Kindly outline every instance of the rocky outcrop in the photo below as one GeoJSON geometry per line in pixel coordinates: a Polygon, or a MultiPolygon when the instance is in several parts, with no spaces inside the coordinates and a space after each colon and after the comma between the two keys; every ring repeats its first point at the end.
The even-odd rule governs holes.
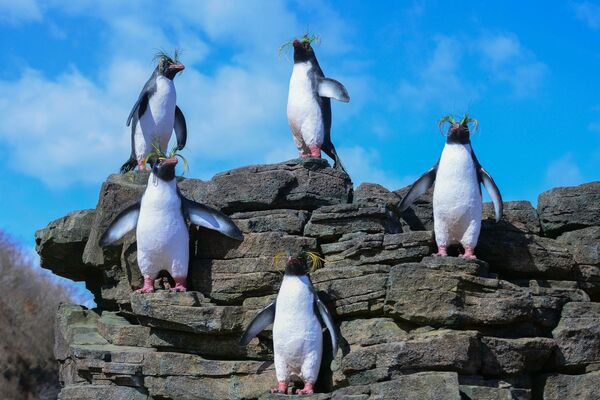
{"type": "MultiPolygon", "coordinates": [[[[596,375],[600,360],[600,282],[599,215],[600,181],[572,188],[557,188],[541,195],[537,211],[527,202],[506,202],[503,221],[494,224],[492,208],[486,204],[480,244],[477,249],[479,261],[430,257],[435,248],[429,193],[401,215],[397,207],[405,188],[394,193],[377,184],[361,184],[354,192],[349,178],[322,160],[292,161],[286,163],[242,168],[217,175],[210,182],[182,178],[178,184],[186,196],[219,208],[231,216],[246,236],[242,243],[229,240],[201,228],[191,228],[189,293],[132,293],[143,283],[136,264],[136,245],[133,233],[104,251],[97,246],[98,237],[117,213],[142,195],[147,175],[131,173],[111,176],[102,187],[96,209],[72,213],[36,233],[37,248],[44,266],[67,278],[84,281],[95,297],[98,308],[91,310],[65,303],[57,312],[55,355],[60,365],[63,399],[276,399],[284,396],[266,394],[275,381],[270,331],[265,331],[247,347],[238,346],[240,334],[259,309],[271,301],[279,288],[282,273],[271,260],[278,251],[317,251],[327,260],[311,277],[333,315],[341,335],[341,349],[333,361],[326,343],[317,392],[311,399],[598,399],[599,387],[596,375]]],[[[155,281],[156,288],[169,287],[173,282],[166,275],[155,281]]]]}

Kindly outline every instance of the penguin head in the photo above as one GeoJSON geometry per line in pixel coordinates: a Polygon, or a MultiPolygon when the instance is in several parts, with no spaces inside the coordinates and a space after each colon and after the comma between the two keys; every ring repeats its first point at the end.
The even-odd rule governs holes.
{"type": "Polygon", "coordinates": [[[446,122],[450,124],[446,136],[447,136],[446,143],[451,144],[470,144],[470,133],[469,124],[471,123],[475,124],[474,131],[476,131],[478,127],[478,122],[474,119],[469,117],[468,113],[459,121],[461,122],[456,122],[453,116],[445,116],[441,118],[438,124],[440,131],[446,122]]]}
{"type": "Polygon", "coordinates": [[[158,74],[172,80],[178,72],[183,71],[186,67],[181,63],[179,61],[179,51],[176,50],[173,58],[164,52],[159,52],[156,56],[157,65],[156,69],[158,74]]]}
{"type": "Polygon", "coordinates": [[[299,276],[306,275],[315,270],[321,267],[324,260],[315,253],[311,252],[304,252],[297,255],[291,255],[284,252],[280,252],[274,258],[276,265],[278,260],[284,258],[286,259],[285,270],[285,275],[299,276]]]}
{"type": "Polygon", "coordinates": [[[305,62],[311,60],[315,60],[316,58],[314,51],[311,45],[311,43],[316,41],[320,41],[319,37],[315,35],[310,36],[306,34],[300,39],[294,39],[292,43],[294,50],[294,62],[296,63],[305,62]]]}
{"type": "Polygon", "coordinates": [[[172,181],[175,177],[175,168],[178,162],[177,158],[175,156],[168,158],[155,158],[149,159],[152,167],[152,173],[158,178],[164,181],[172,181]]]}

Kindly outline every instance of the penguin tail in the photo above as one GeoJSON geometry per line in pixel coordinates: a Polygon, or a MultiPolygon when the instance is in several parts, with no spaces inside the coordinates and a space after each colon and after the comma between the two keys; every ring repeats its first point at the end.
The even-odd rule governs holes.
{"type": "Polygon", "coordinates": [[[120,169],[120,173],[123,174],[129,171],[130,171],[134,170],[137,164],[137,162],[134,158],[130,158],[122,165],[120,169]]]}
{"type": "Polygon", "coordinates": [[[343,165],[339,156],[334,146],[332,144],[331,146],[327,146],[327,148],[323,148],[326,154],[334,160],[334,164],[333,168],[337,170],[339,170],[349,175],[347,171],[343,165]]]}

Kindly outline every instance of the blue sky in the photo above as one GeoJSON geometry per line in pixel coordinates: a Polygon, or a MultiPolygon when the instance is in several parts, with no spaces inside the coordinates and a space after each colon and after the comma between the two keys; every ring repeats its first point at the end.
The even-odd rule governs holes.
{"type": "Polygon", "coordinates": [[[6,158],[1,172],[0,226],[27,247],[33,247],[33,231],[75,209],[94,208],[100,187],[107,175],[116,171],[129,154],[129,131],[124,125],[132,104],[153,69],[152,58],[157,49],[182,48],[186,71],[176,78],[178,102],[188,121],[188,145],[184,152],[190,163],[189,176],[205,179],[220,171],[245,165],[286,160],[296,155],[286,118],[286,99],[291,60],[276,53],[280,44],[309,30],[323,38],[315,50],[326,75],[345,83],[351,98],[350,104],[334,103],[332,138],[355,183],[376,181],[394,190],[408,184],[436,161],[444,143],[435,123],[442,114],[470,112],[481,124],[472,142],[480,161],[494,177],[506,200],[526,199],[534,202],[539,192],[558,185],[573,185],[600,179],[600,3],[585,1],[514,2],[418,1],[411,2],[319,1],[72,1],[0,0],[0,64],[0,149],[6,158]]]}

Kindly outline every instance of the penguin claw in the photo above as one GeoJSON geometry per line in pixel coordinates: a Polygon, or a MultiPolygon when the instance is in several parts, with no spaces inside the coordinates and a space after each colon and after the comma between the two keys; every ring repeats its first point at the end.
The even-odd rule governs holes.
{"type": "Polygon", "coordinates": [[[152,293],[154,292],[154,288],[150,288],[145,287],[138,289],[134,292],[139,293],[152,293]]]}
{"type": "Polygon", "coordinates": [[[301,395],[309,395],[314,393],[313,384],[310,382],[305,382],[304,387],[303,389],[298,389],[296,390],[296,394],[301,395]]]}
{"type": "Polygon", "coordinates": [[[433,253],[432,256],[437,257],[446,257],[447,255],[447,247],[442,245],[439,245],[438,247],[438,251],[437,253],[433,253]]]}
{"type": "Polygon", "coordinates": [[[172,292],[186,292],[187,290],[187,288],[185,286],[177,284],[175,287],[168,289],[172,292]]]}
{"type": "Polygon", "coordinates": [[[466,245],[464,254],[459,255],[459,258],[465,259],[472,260],[477,258],[474,253],[474,248],[467,246],[466,245]]]}

